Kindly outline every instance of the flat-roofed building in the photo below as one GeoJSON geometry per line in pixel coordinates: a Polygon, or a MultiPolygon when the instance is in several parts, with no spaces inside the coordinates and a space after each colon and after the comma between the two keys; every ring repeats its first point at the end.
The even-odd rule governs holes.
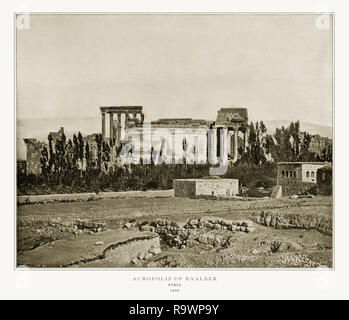
{"type": "Polygon", "coordinates": [[[277,185],[282,185],[282,195],[284,196],[296,194],[303,194],[312,191],[312,189],[316,190],[317,176],[317,171],[321,168],[325,166],[326,162],[278,162],[276,171],[277,185]]]}
{"type": "Polygon", "coordinates": [[[239,179],[223,179],[215,177],[208,177],[210,178],[192,179],[173,179],[174,193],[175,197],[188,197],[192,198],[201,197],[229,197],[236,196],[239,192],[239,179]]]}

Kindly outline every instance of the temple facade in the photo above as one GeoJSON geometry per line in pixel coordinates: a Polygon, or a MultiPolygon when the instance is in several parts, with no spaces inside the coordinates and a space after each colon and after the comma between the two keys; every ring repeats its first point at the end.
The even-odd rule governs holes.
{"type": "MultiPolygon", "coordinates": [[[[132,144],[131,155],[136,148],[144,164],[149,163],[160,158],[163,163],[183,163],[192,164],[196,163],[225,164],[237,162],[240,150],[246,149],[248,141],[248,113],[246,108],[222,108],[218,110],[216,121],[187,118],[165,118],[154,121],[146,121],[144,115],[142,106],[100,106],[102,140],[110,146],[110,167],[120,162],[122,151],[132,144]]],[[[27,149],[25,174],[39,175],[41,171],[40,159],[42,148],[48,148],[48,143],[32,139],[24,139],[27,149]]],[[[91,158],[97,158],[97,147],[96,138],[99,132],[83,137],[84,143],[89,143],[91,158]]],[[[62,126],[57,132],[50,132],[53,149],[56,141],[65,133],[62,126]]],[[[81,167],[87,164],[83,161],[81,167]]]]}
{"type": "Polygon", "coordinates": [[[184,158],[190,163],[205,163],[210,159],[211,163],[215,163],[227,161],[233,163],[237,161],[239,157],[239,140],[243,140],[243,148],[246,149],[248,142],[248,112],[246,108],[222,108],[218,111],[216,121],[211,121],[199,119],[185,118],[170,118],[160,119],[156,121],[145,121],[142,106],[100,106],[102,125],[102,135],[104,140],[110,143],[111,146],[121,147],[129,142],[135,136],[139,137],[137,149],[139,150],[143,159],[145,141],[149,140],[148,147],[152,153],[155,151],[162,154],[162,158],[169,158],[174,159],[176,163],[182,163],[180,158],[184,158]]]}

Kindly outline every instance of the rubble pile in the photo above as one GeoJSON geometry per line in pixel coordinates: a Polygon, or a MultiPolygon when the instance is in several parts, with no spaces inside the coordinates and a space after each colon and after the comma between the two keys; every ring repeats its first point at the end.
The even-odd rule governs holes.
{"type": "Polygon", "coordinates": [[[237,232],[243,232],[247,233],[255,231],[252,220],[226,220],[216,217],[202,217],[198,219],[190,219],[187,223],[183,224],[176,222],[162,219],[158,219],[152,222],[143,224],[140,226],[140,230],[154,232],[159,234],[163,244],[170,247],[175,247],[183,249],[187,246],[192,247],[200,243],[217,247],[226,245],[230,239],[229,234],[237,232]],[[222,230],[227,231],[222,235],[217,233],[216,231],[222,230]]]}

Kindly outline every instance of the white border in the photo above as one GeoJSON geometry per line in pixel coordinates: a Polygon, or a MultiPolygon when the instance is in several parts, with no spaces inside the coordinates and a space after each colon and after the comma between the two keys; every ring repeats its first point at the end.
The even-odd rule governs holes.
{"type": "Polygon", "coordinates": [[[121,4],[114,1],[98,2],[74,1],[53,1],[47,2],[40,0],[23,5],[19,0],[7,4],[1,3],[1,36],[2,41],[1,62],[2,115],[1,120],[2,140],[4,153],[1,158],[2,178],[1,191],[3,207],[1,220],[0,245],[0,297],[28,299],[75,299],[245,299],[289,298],[304,299],[343,298],[348,295],[347,285],[349,284],[346,227],[349,221],[344,194],[346,190],[346,161],[348,157],[345,128],[347,112],[345,108],[348,103],[346,92],[348,86],[346,78],[348,66],[349,48],[347,43],[348,17],[348,8],[345,2],[335,1],[328,3],[313,1],[293,1],[288,4],[278,1],[243,1],[231,3],[227,1],[216,1],[214,7],[212,1],[202,1],[195,3],[187,1],[166,2],[162,1],[137,1],[121,4]],[[14,130],[13,89],[14,79],[13,70],[13,12],[39,12],[169,12],[325,12],[336,12],[336,120],[335,137],[336,171],[336,186],[335,226],[336,234],[336,270],[330,272],[308,271],[244,271],[239,270],[217,271],[213,269],[203,271],[127,271],[86,271],[82,272],[68,271],[14,271],[13,222],[14,204],[12,200],[14,187],[13,175],[14,169],[14,155],[13,134],[14,130]],[[132,281],[132,277],[137,275],[154,276],[159,275],[164,276],[182,276],[186,275],[205,276],[216,275],[217,281],[210,284],[204,282],[196,283],[185,282],[182,294],[170,294],[162,282],[140,282],[132,281]]]}

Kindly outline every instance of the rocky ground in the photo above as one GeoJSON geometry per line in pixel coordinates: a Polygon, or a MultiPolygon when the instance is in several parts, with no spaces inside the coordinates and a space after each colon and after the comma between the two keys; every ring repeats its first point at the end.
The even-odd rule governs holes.
{"type": "Polygon", "coordinates": [[[237,199],[225,200],[147,197],[149,198],[129,198],[101,199],[93,201],[37,204],[21,205],[17,207],[17,263],[37,267],[101,267],[196,268],[276,268],[332,266],[332,197],[317,197],[309,199],[237,199]]]}

